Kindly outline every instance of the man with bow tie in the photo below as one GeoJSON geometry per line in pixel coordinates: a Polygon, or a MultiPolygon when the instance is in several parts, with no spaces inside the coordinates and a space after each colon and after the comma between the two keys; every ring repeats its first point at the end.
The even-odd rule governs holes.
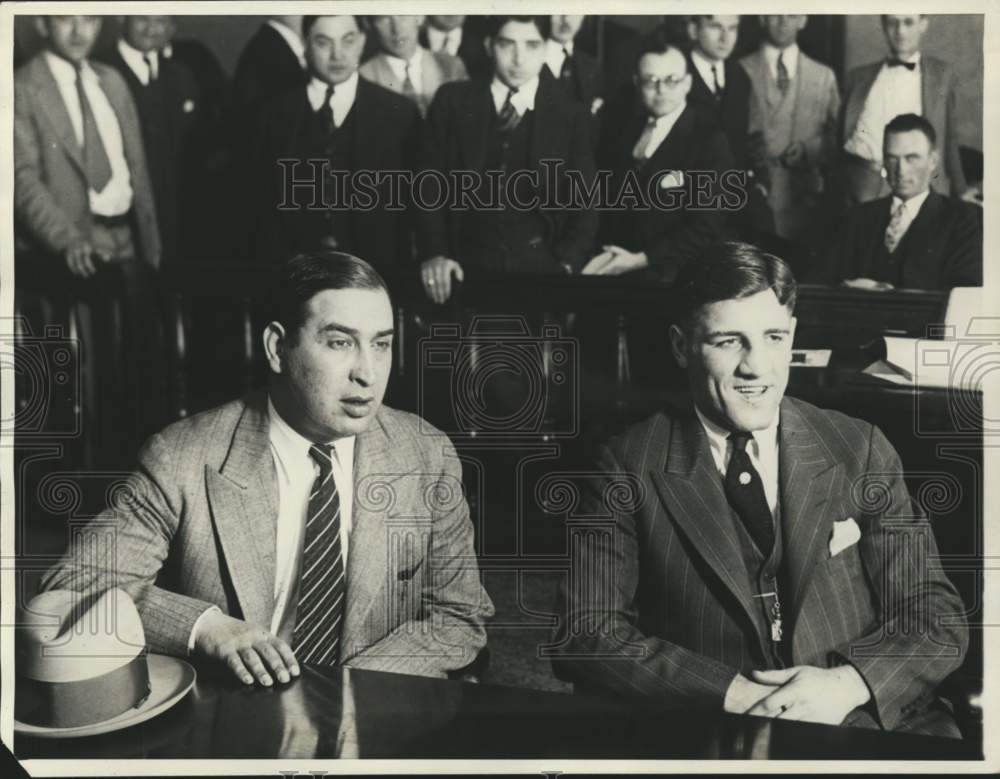
{"type": "Polygon", "coordinates": [[[948,62],[920,53],[921,44],[930,24],[927,15],[881,15],[881,26],[890,51],[885,59],[856,68],[849,72],[844,83],[844,99],[840,130],[844,164],[844,188],[849,204],[866,202],[889,194],[889,184],[883,173],[883,129],[896,115],[913,114],[925,116],[933,126],[942,163],[931,182],[933,190],[962,197],[967,188],[959,154],[957,129],[958,115],[956,77],[948,62]]]}
{"type": "Polygon", "coordinates": [[[264,103],[254,132],[254,150],[251,158],[257,197],[254,253],[260,263],[267,264],[300,251],[328,248],[365,256],[377,269],[389,269],[412,262],[412,232],[407,177],[402,176],[398,187],[387,178],[372,181],[372,188],[361,191],[364,184],[353,175],[360,171],[413,171],[420,132],[420,113],[414,101],[359,76],[358,67],[366,36],[355,15],[302,17],[309,80],[264,103]],[[368,196],[372,202],[368,208],[356,204],[355,198],[368,196]],[[389,208],[397,200],[405,208],[389,208]]]}
{"type": "Polygon", "coordinates": [[[553,664],[558,674],[587,690],[777,718],[955,736],[960,735],[947,707],[935,695],[936,686],[961,664],[968,642],[963,602],[936,562],[937,549],[931,525],[907,492],[900,459],[881,431],[868,423],[785,396],[795,327],[796,282],[785,262],[747,243],[716,244],[682,269],[676,281],[675,318],[668,331],[672,353],[689,380],[690,406],[657,412],[602,447],[594,475],[585,479],[578,517],[587,518],[563,590],[566,613],[557,631],[553,664]]]}
{"type": "Polygon", "coordinates": [[[487,45],[494,66],[491,80],[479,79],[442,85],[428,111],[420,158],[420,169],[444,172],[445,177],[472,174],[473,195],[455,207],[424,208],[417,214],[418,253],[422,261],[421,276],[428,298],[441,304],[450,298],[454,280],[463,280],[466,272],[502,272],[520,274],[563,274],[579,270],[586,261],[596,230],[596,212],[582,204],[554,205],[559,192],[568,193],[567,171],[576,173],[589,186],[595,174],[588,113],[550,78],[542,78],[549,17],[497,16],[488,18],[487,45]],[[558,161],[563,164],[550,176],[542,161],[558,161]],[[501,172],[499,193],[485,172],[501,172]],[[555,176],[556,192],[549,182],[555,176]]]}

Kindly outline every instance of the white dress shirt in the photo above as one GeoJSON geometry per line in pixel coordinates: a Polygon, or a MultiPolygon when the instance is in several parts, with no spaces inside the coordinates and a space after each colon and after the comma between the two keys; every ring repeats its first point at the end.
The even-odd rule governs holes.
{"type": "Polygon", "coordinates": [[[691,54],[691,60],[699,74],[708,87],[710,91],[715,91],[715,83],[717,82],[720,90],[725,88],[725,65],[724,61],[713,61],[709,59],[697,49],[692,49],[691,54]],[[713,68],[715,73],[718,75],[713,75],[713,68]]]}
{"type": "MultiPolygon", "coordinates": [[[[269,397],[268,402],[269,444],[275,469],[278,492],[278,516],[276,522],[274,605],[270,630],[276,636],[284,621],[290,618],[297,604],[290,602],[297,591],[299,567],[310,494],[320,469],[309,452],[312,442],[300,435],[280,417],[269,397]]],[[[347,567],[353,508],[353,465],[355,437],[351,436],[333,441],[332,473],[340,506],[340,534],[344,571],[347,567]]],[[[188,642],[188,653],[193,651],[198,627],[206,615],[220,609],[213,605],[200,615],[193,626],[188,642]]]]}
{"type": "MultiPolygon", "coordinates": [[[[519,117],[523,118],[526,112],[534,108],[535,100],[539,79],[535,78],[519,87],[517,93],[511,97],[511,102],[519,117]]],[[[494,76],[490,86],[496,112],[499,114],[506,100],[511,88],[494,76]]]]}
{"type": "MultiPolygon", "coordinates": [[[[130,173],[125,156],[120,124],[112,106],[100,85],[100,79],[85,62],[81,71],[84,92],[90,105],[98,131],[110,164],[111,179],[100,193],[89,188],[88,194],[91,214],[112,217],[124,214],[131,208],[133,194],[130,173]]],[[[47,51],[45,58],[55,80],[69,116],[77,142],[82,149],[84,140],[83,117],[76,85],[77,70],[71,63],[47,51]]]]}
{"type": "Polygon", "coordinates": [[[145,54],[133,47],[123,39],[118,40],[118,50],[126,64],[144,86],[148,85],[151,78],[155,79],[158,75],[158,69],[159,65],[157,52],[153,50],[145,54]],[[147,66],[147,58],[151,64],[147,66]]]}
{"type": "Polygon", "coordinates": [[[643,153],[644,158],[649,159],[656,151],[661,144],[667,137],[678,119],[686,107],[686,101],[682,101],[680,105],[671,112],[660,117],[655,120],[655,125],[649,141],[643,153]]]}
{"type": "Polygon", "coordinates": [[[891,202],[890,214],[894,213],[899,206],[903,203],[904,207],[900,223],[899,242],[904,237],[910,226],[918,214],[929,193],[929,189],[921,193],[912,197],[905,201],[894,195],[891,202]]]}
{"type": "Polygon", "coordinates": [[[415,91],[418,95],[422,93],[422,65],[424,48],[418,46],[414,54],[408,61],[386,53],[385,58],[401,86],[405,82],[408,67],[409,77],[415,91]]]}
{"type": "Polygon", "coordinates": [[[463,31],[461,25],[447,32],[441,30],[429,25],[426,28],[429,48],[433,52],[439,52],[444,51],[453,56],[457,56],[462,40],[462,35],[463,31]]]}
{"type": "MultiPolygon", "coordinates": [[[[291,599],[297,588],[300,557],[310,493],[320,470],[309,452],[312,443],[290,427],[280,416],[268,399],[269,441],[277,478],[279,511],[276,528],[276,563],[274,588],[275,606],[270,630],[276,634],[283,621],[296,606],[291,599]]],[[[340,505],[340,530],[344,569],[347,569],[353,502],[353,462],[355,437],[351,436],[333,441],[332,471],[340,505]]]]}
{"type": "MultiPolygon", "coordinates": [[[[777,507],[779,483],[778,472],[779,463],[778,428],[780,414],[776,413],[773,422],[766,429],[754,431],[746,450],[753,465],[760,475],[768,504],[773,515],[777,507]]],[[[724,480],[732,450],[732,443],[727,439],[731,432],[710,421],[696,406],[696,413],[708,437],[711,453],[720,475],[724,480]]]]}
{"type": "Polygon", "coordinates": [[[560,76],[564,62],[566,58],[566,51],[571,57],[573,54],[573,41],[562,44],[552,39],[546,39],[545,60],[550,72],[557,77],[560,76]]]}
{"type": "Polygon", "coordinates": [[[763,44],[763,52],[771,77],[777,82],[777,62],[779,55],[781,55],[783,64],[788,72],[789,79],[794,80],[797,70],[797,65],[800,51],[797,43],[793,43],[789,46],[783,49],[779,49],[770,43],[763,44]]]}
{"type": "Polygon", "coordinates": [[[917,64],[913,71],[901,66],[891,66],[885,61],[879,71],[866,98],[853,133],[845,143],[845,150],[864,159],[879,163],[883,160],[883,138],[885,125],[895,117],[905,113],[922,114],[922,81],[920,67],[920,53],[905,60],[917,64]]]}
{"type": "MultiPolygon", "coordinates": [[[[356,70],[347,80],[334,86],[334,93],[330,99],[335,126],[341,127],[352,107],[356,97],[359,76],[356,70]]],[[[307,97],[314,112],[319,111],[325,100],[329,85],[320,79],[313,77],[307,87],[307,97]]]]}
{"type": "Polygon", "coordinates": [[[306,62],[304,52],[304,45],[299,34],[279,21],[274,19],[268,19],[267,24],[280,34],[299,61],[302,67],[306,68],[306,62]]]}

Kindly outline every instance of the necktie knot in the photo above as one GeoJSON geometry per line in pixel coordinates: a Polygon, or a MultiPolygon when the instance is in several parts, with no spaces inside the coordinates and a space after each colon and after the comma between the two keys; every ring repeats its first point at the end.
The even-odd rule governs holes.
{"type": "Polygon", "coordinates": [[[147,53],[143,55],[143,60],[147,68],[150,80],[156,79],[156,71],[154,65],[153,59],[151,54],[147,53]]]}
{"type": "Polygon", "coordinates": [[[744,431],[732,432],[728,437],[732,444],[734,451],[745,452],[748,444],[752,437],[752,433],[744,431]]]}
{"type": "Polygon", "coordinates": [[[313,444],[309,450],[309,454],[319,467],[323,475],[332,469],[333,446],[329,444],[313,444]]]}

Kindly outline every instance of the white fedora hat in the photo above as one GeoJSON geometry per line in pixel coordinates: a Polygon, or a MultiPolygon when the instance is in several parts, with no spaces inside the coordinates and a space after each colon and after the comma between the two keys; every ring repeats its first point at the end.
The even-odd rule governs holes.
{"type": "Polygon", "coordinates": [[[85,595],[65,590],[53,590],[34,597],[23,611],[18,624],[16,660],[15,731],[21,734],[42,737],[88,736],[125,728],[155,716],[179,701],[195,683],[195,671],[189,664],[176,658],[147,654],[141,619],[133,602],[125,592],[114,587],[98,595],[85,595]]]}

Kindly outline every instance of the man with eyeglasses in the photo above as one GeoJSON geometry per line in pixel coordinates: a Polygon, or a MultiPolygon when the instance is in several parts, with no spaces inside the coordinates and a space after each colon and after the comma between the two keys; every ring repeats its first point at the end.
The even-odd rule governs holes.
{"type": "Polygon", "coordinates": [[[607,111],[608,123],[598,152],[599,168],[613,171],[609,190],[615,206],[602,212],[601,249],[582,270],[584,274],[615,275],[649,268],[664,279],[671,280],[680,266],[717,238],[727,223],[720,199],[723,173],[735,167],[728,141],[713,117],[689,104],[687,97],[693,82],[684,53],[667,41],[665,36],[657,33],[647,44],[640,55],[634,79],[635,91],[607,111]],[[635,192],[648,201],[649,208],[629,206],[635,192]]]}

